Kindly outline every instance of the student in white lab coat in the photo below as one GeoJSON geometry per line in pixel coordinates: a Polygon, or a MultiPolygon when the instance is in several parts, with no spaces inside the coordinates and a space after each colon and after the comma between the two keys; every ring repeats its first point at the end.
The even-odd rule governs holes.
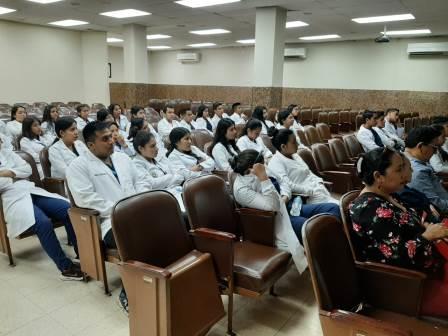
{"type": "Polygon", "coordinates": [[[213,132],[215,131],[219,121],[223,118],[229,118],[228,114],[224,112],[224,106],[222,103],[216,102],[213,105],[213,110],[214,114],[211,120],[211,121],[213,128],[213,132]]]}
{"type": "Polygon", "coordinates": [[[186,211],[185,210],[182,198],[182,189],[181,185],[187,176],[181,175],[185,170],[174,170],[170,161],[165,157],[158,158],[158,150],[157,143],[153,134],[149,132],[140,131],[134,138],[133,144],[135,152],[137,153],[133,160],[137,168],[142,170],[150,175],[152,179],[152,184],[154,189],[163,189],[172,193],[177,199],[182,211],[186,211]]]}
{"type": "Polygon", "coordinates": [[[262,128],[262,124],[259,120],[255,119],[250,119],[246,124],[243,132],[243,136],[240,137],[237,142],[237,146],[241,152],[242,151],[248,149],[252,149],[262,153],[263,156],[266,162],[272,157],[272,153],[265,145],[263,141],[260,136],[262,128]]]}
{"type": "Polygon", "coordinates": [[[294,131],[299,130],[304,131],[304,127],[301,125],[299,115],[300,110],[298,105],[292,104],[290,104],[287,109],[292,115],[294,119],[294,121],[292,127],[292,128],[294,131]]]}
{"type": "Polygon", "coordinates": [[[180,123],[180,127],[184,127],[190,131],[195,130],[197,127],[196,122],[192,119],[194,119],[194,115],[192,111],[189,109],[182,109],[180,112],[180,116],[181,120],[180,123]]]}
{"type": "MultiPolygon", "coordinates": [[[[89,151],[84,155],[80,156],[73,161],[67,170],[67,182],[75,203],[79,207],[97,210],[100,214],[100,221],[102,238],[107,248],[116,248],[116,243],[113,235],[110,216],[114,205],[117,201],[134,194],[152,189],[151,180],[148,174],[136,168],[134,163],[127,155],[114,151],[114,145],[108,123],[102,122],[93,122],[86,125],[83,131],[83,136],[89,151]]],[[[127,298],[123,288],[119,296],[122,307],[127,310],[127,298]]]]}
{"type": "MultiPolygon", "coordinates": [[[[114,151],[123,153],[131,157],[135,156],[135,152],[132,145],[132,141],[126,139],[124,135],[126,134],[119,128],[119,126],[114,122],[109,122],[109,129],[111,130],[114,143],[114,151]]],[[[144,120],[142,120],[143,124],[144,120]]]]}
{"type": "Polygon", "coordinates": [[[275,223],[275,246],[291,253],[296,266],[299,273],[304,272],[307,266],[307,263],[303,248],[294,232],[285,203],[280,196],[268,176],[265,169],[263,155],[255,150],[250,149],[241,152],[232,163],[232,167],[237,176],[234,182],[233,189],[233,194],[236,201],[242,206],[256,209],[276,212],[275,223]]]}
{"type": "Polygon", "coordinates": [[[56,178],[65,179],[66,175],[66,171],[71,162],[79,156],[87,153],[87,148],[83,142],[79,140],[79,133],[76,122],[72,117],[60,117],[55,124],[55,130],[58,137],[55,141],[49,148],[49,160],[51,164],[51,177],[56,178]]]}
{"type": "Polygon", "coordinates": [[[209,131],[209,133],[213,135],[213,125],[211,120],[209,116],[210,116],[208,108],[204,105],[200,105],[197,110],[197,114],[195,120],[197,128],[197,129],[201,129],[209,131]]]}
{"type": "Polygon", "coordinates": [[[59,111],[57,106],[53,105],[47,105],[44,110],[41,127],[42,129],[44,141],[48,146],[52,144],[57,137],[55,129],[55,123],[59,117],[59,111]]]}
{"type": "MultiPolygon", "coordinates": [[[[114,118],[112,114],[110,114],[108,109],[107,109],[104,108],[97,111],[97,121],[106,122],[114,122],[114,118]]],[[[126,134],[126,131],[125,132],[126,134]]]]}
{"type": "Polygon", "coordinates": [[[360,127],[356,135],[359,142],[362,146],[365,152],[367,152],[375,148],[384,147],[380,137],[377,132],[373,128],[377,122],[376,112],[367,110],[362,114],[363,123],[360,127]]]}
{"type": "Polygon", "coordinates": [[[122,109],[120,105],[113,103],[109,105],[108,110],[110,114],[111,114],[113,118],[115,123],[118,125],[120,130],[124,132],[127,130],[129,122],[128,118],[124,115],[122,113],[122,109]]]}
{"type": "Polygon", "coordinates": [[[272,124],[268,125],[268,123],[266,121],[267,114],[267,110],[266,107],[262,106],[256,106],[252,114],[252,118],[260,121],[262,125],[262,129],[261,134],[266,135],[268,135],[270,127],[274,127],[273,126],[272,124]]]}
{"type": "Polygon", "coordinates": [[[88,123],[93,121],[93,119],[89,118],[90,108],[87,104],[81,104],[76,107],[76,108],[78,115],[79,116],[74,119],[77,123],[77,127],[80,132],[82,132],[82,131],[86,125],[88,123]]]}
{"type": "Polygon", "coordinates": [[[278,119],[278,123],[276,127],[276,128],[280,130],[283,129],[292,129],[292,127],[294,123],[294,118],[292,114],[289,110],[286,109],[279,112],[277,117],[278,119]]]}
{"type": "MultiPolygon", "coordinates": [[[[435,130],[441,133],[441,135],[438,140],[437,145],[438,148],[434,152],[429,162],[434,171],[438,173],[448,174],[448,153],[442,148],[446,140],[445,127],[439,122],[446,117],[442,117],[435,120],[439,123],[432,125],[435,130]]],[[[448,121],[448,118],[444,119],[448,121]]]]}
{"type": "Polygon", "coordinates": [[[232,171],[231,164],[230,162],[232,161],[234,157],[238,155],[239,151],[235,140],[237,135],[237,131],[235,127],[235,123],[229,118],[225,118],[219,121],[215,134],[212,146],[212,156],[215,162],[215,166],[217,170],[226,171],[232,171]]]}
{"type": "Polygon", "coordinates": [[[20,136],[22,135],[22,123],[25,118],[26,118],[27,114],[25,108],[19,105],[16,105],[12,107],[11,112],[11,121],[6,124],[6,128],[7,134],[12,140],[16,139],[20,136]]]}
{"type": "Polygon", "coordinates": [[[171,146],[167,154],[168,159],[171,163],[173,168],[176,172],[182,171],[182,173],[186,178],[190,178],[199,176],[203,173],[209,173],[216,167],[213,159],[208,156],[195,146],[192,145],[192,141],[190,133],[186,128],[178,127],[171,131],[169,138],[171,146]]]}
{"type": "Polygon", "coordinates": [[[277,118],[279,111],[277,108],[269,108],[267,112],[267,114],[265,118],[265,121],[268,127],[268,129],[272,127],[276,127],[277,123],[278,123],[277,118]]]}
{"type": "Polygon", "coordinates": [[[33,117],[27,117],[23,120],[22,127],[22,137],[20,141],[20,149],[25,152],[26,152],[32,156],[36,164],[39,173],[40,179],[44,178],[42,167],[40,161],[40,153],[47,145],[43,141],[41,134],[42,134],[42,130],[40,125],[40,121],[36,117],[32,116],[33,117]]]}
{"type": "Polygon", "coordinates": [[[175,121],[176,117],[174,106],[170,105],[166,105],[163,110],[165,115],[164,114],[164,118],[160,120],[157,126],[158,132],[162,139],[167,138],[168,138],[171,131],[175,128],[180,126],[180,124],[176,119],[175,121]]]}
{"type": "Polygon", "coordinates": [[[405,147],[405,145],[404,141],[395,136],[389,134],[385,129],[385,125],[384,112],[382,111],[377,111],[376,114],[377,121],[376,126],[373,127],[373,128],[379,136],[383,145],[391,149],[394,149],[400,151],[404,151],[405,147]]]}
{"type": "Polygon", "coordinates": [[[237,102],[232,105],[232,114],[229,118],[233,120],[236,125],[241,124],[245,124],[247,120],[247,119],[246,115],[242,113],[242,110],[241,103],[237,102]]]}
{"type": "Polygon", "coordinates": [[[76,237],[68,215],[69,203],[59,195],[50,193],[36,186],[26,179],[31,175],[31,166],[10,149],[3,148],[0,140],[0,191],[5,219],[7,224],[8,237],[15,238],[30,229],[37,235],[44,250],[60,270],[62,280],[83,280],[83,275],[78,264],[74,264],[65,254],[61,247],[54,231],[52,219],[64,222],[69,241],[73,246],[77,255],[77,246],[76,237]]]}
{"type": "Polygon", "coordinates": [[[396,137],[400,138],[399,130],[398,126],[399,122],[399,110],[395,108],[389,108],[386,110],[385,121],[385,131],[392,135],[396,136],[396,137]]]}

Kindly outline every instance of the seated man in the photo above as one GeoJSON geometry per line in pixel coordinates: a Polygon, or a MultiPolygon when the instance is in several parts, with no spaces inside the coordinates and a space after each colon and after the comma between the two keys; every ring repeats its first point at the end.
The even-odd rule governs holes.
{"type": "Polygon", "coordinates": [[[412,176],[412,180],[408,185],[409,187],[420,191],[425,194],[429,201],[444,213],[448,213],[448,193],[443,186],[441,182],[430,165],[429,160],[437,149],[437,141],[441,134],[438,130],[430,126],[423,126],[410,131],[406,140],[406,151],[405,153],[410,160],[413,171],[412,176]]]}
{"type": "Polygon", "coordinates": [[[222,118],[229,118],[229,116],[224,111],[224,107],[222,103],[218,103],[216,101],[213,105],[213,110],[214,114],[212,119],[211,120],[213,128],[213,131],[215,131],[219,122],[222,118]]]}
{"type": "Polygon", "coordinates": [[[399,109],[395,108],[389,108],[386,110],[385,121],[385,131],[389,133],[391,135],[399,139],[401,139],[404,129],[401,127],[399,127],[399,109]]]}
{"type": "Polygon", "coordinates": [[[189,109],[182,109],[180,112],[181,121],[180,122],[180,126],[185,128],[189,130],[191,133],[191,131],[196,129],[197,128],[196,124],[194,120],[194,116],[193,112],[189,109]]]}
{"type": "Polygon", "coordinates": [[[241,124],[245,124],[247,120],[246,121],[247,117],[242,113],[241,103],[237,102],[232,105],[232,114],[230,117],[234,122],[236,125],[241,124]]]}
{"type": "Polygon", "coordinates": [[[377,111],[377,122],[376,126],[373,127],[373,130],[378,134],[381,139],[382,143],[386,146],[392,149],[392,148],[396,150],[403,151],[405,147],[404,141],[400,139],[389,134],[385,129],[385,125],[384,112],[382,111],[377,111]]]}
{"type": "MultiPolygon", "coordinates": [[[[125,154],[118,152],[114,152],[114,144],[108,123],[95,121],[87,124],[83,131],[84,139],[89,150],[86,154],[73,160],[66,172],[68,186],[77,207],[93,209],[99,211],[100,217],[102,237],[106,246],[110,248],[116,248],[115,240],[113,235],[110,216],[115,203],[121,199],[137,193],[152,189],[151,177],[142,170],[137,169],[132,160],[125,154]]],[[[119,299],[124,309],[127,309],[127,299],[123,289],[119,299]]]]}
{"type": "Polygon", "coordinates": [[[167,138],[172,130],[173,129],[181,126],[179,122],[176,119],[175,121],[176,117],[174,106],[170,105],[166,105],[163,110],[164,114],[164,118],[159,121],[157,126],[159,135],[164,139],[167,138]]]}
{"type": "Polygon", "coordinates": [[[362,114],[363,123],[360,127],[356,135],[358,140],[362,146],[365,152],[367,152],[375,148],[384,147],[384,145],[381,140],[380,136],[378,134],[373,128],[377,123],[377,113],[374,111],[367,110],[362,114]]]}

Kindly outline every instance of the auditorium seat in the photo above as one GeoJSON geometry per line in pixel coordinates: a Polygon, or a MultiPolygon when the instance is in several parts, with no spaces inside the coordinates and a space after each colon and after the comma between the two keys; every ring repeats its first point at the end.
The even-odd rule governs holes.
{"type": "Polygon", "coordinates": [[[356,159],[350,157],[346,146],[342,139],[339,138],[329,139],[329,145],[331,152],[333,155],[335,159],[338,164],[352,164],[357,161],[356,160],[356,159]]]}
{"type": "Polygon", "coordinates": [[[320,112],[318,116],[318,123],[323,123],[327,124],[329,123],[328,112],[320,112]]]}
{"type": "Polygon", "coordinates": [[[307,108],[307,109],[302,108],[300,111],[300,115],[299,119],[301,124],[305,126],[306,125],[311,125],[313,120],[312,112],[311,109],[307,108]]]}
{"type": "Polygon", "coordinates": [[[430,124],[430,118],[428,117],[422,117],[421,120],[421,126],[429,126],[430,124]]]}
{"type": "Polygon", "coordinates": [[[346,110],[347,111],[341,111],[339,114],[339,132],[345,133],[350,132],[352,125],[351,127],[350,111],[346,110]]]}
{"type": "Polygon", "coordinates": [[[65,186],[65,182],[63,179],[55,178],[51,178],[51,163],[49,159],[49,150],[47,146],[39,152],[39,157],[43,172],[44,178],[45,189],[50,192],[56,193],[66,198],[65,186]]]}
{"type": "Polygon", "coordinates": [[[233,293],[251,297],[258,297],[273,287],[276,281],[288,271],[291,261],[291,255],[287,252],[274,247],[275,213],[271,212],[245,208],[236,209],[235,205],[227,191],[225,182],[220,178],[212,175],[208,175],[186,181],[183,188],[184,203],[188,214],[189,222],[193,229],[203,228],[225,232],[239,238],[218,241],[214,243],[203,243],[208,248],[213,249],[219,257],[215,258],[219,281],[229,296],[228,305],[228,333],[232,335],[233,293]]]}
{"type": "Polygon", "coordinates": [[[244,127],[245,129],[245,124],[239,124],[235,125],[235,126],[237,133],[237,138],[241,137],[242,135],[243,137],[244,127]]]}
{"type": "Polygon", "coordinates": [[[335,134],[339,133],[339,112],[335,111],[332,111],[328,113],[328,119],[329,117],[328,123],[330,127],[332,133],[335,134]]]}
{"type": "Polygon", "coordinates": [[[378,335],[415,336],[437,336],[446,335],[448,330],[441,326],[431,324],[417,319],[422,287],[425,275],[419,272],[404,270],[382,264],[354,262],[348,241],[341,224],[336,217],[327,215],[317,215],[308,220],[303,227],[302,234],[315,295],[318,302],[320,322],[324,336],[378,335]],[[328,246],[332,246],[329,254],[328,246]]]}
{"type": "Polygon", "coordinates": [[[413,122],[413,128],[417,128],[421,126],[422,124],[422,122],[420,118],[418,117],[414,117],[412,118],[413,122]]]}
{"type": "Polygon", "coordinates": [[[320,136],[317,130],[314,126],[310,125],[308,125],[304,127],[304,132],[305,134],[309,144],[312,145],[318,143],[323,143],[324,141],[320,136]]]}
{"type": "Polygon", "coordinates": [[[310,149],[300,148],[297,153],[300,157],[307,165],[313,174],[323,179],[324,179],[324,184],[329,191],[333,191],[333,183],[326,180],[325,179],[323,175],[321,175],[318,169],[314,158],[310,149]]]}
{"type": "Polygon", "coordinates": [[[360,112],[356,110],[352,110],[351,112],[350,110],[350,115],[351,129],[352,131],[356,131],[357,129],[356,120],[359,113],[360,112]]]}
{"type": "Polygon", "coordinates": [[[323,110],[319,107],[314,107],[310,110],[312,110],[312,124],[315,125],[318,121],[318,117],[319,115],[322,111],[323,110]]]}
{"type": "Polygon", "coordinates": [[[404,133],[407,134],[412,130],[413,126],[413,119],[411,118],[405,118],[404,121],[404,133]]]}
{"type": "Polygon", "coordinates": [[[260,135],[260,136],[263,141],[263,142],[268,149],[274,154],[275,154],[276,150],[277,149],[273,146],[272,141],[270,137],[266,135],[260,135]]]}
{"type": "Polygon", "coordinates": [[[333,188],[334,192],[339,193],[344,193],[348,191],[353,189],[353,184],[355,173],[355,167],[348,167],[337,164],[331,154],[330,150],[328,146],[324,144],[315,144],[311,147],[315,162],[320,173],[326,180],[333,182],[333,188]]]}
{"type": "Polygon", "coordinates": [[[310,144],[304,132],[305,131],[300,130],[296,130],[297,135],[302,145],[303,144],[305,146],[309,147],[310,145],[310,144]]]}
{"type": "Polygon", "coordinates": [[[235,238],[232,234],[206,229],[192,230],[192,240],[186,229],[180,209],[175,197],[167,191],[150,191],[128,197],[118,202],[112,210],[112,228],[122,261],[120,271],[129,302],[129,323],[130,335],[135,336],[158,335],[203,335],[225,315],[213,262],[219,262],[219,252],[215,257],[214,244],[226,244],[230,245],[235,238]]]}
{"type": "Polygon", "coordinates": [[[202,151],[204,151],[204,145],[213,141],[213,136],[208,132],[209,131],[197,129],[199,130],[195,130],[191,131],[191,137],[193,145],[197,147],[202,151]]]}
{"type": "Polygon", "coordinates": [[[357,139],[355,134],[349,134],[351,135],[347,135],[343,136],[343,140],[346,146],[348,153],[351,158],[355,158],[359,157],[360,154],[364,153],[364,151],[361,145],[357,139]]]}
{"type": "Polygon", "coordinates": [[[329,139],[338,138],[342,138],[342,135],[332,135],[331,132],[330,127],[325,123],[319,123],[315,125],[320,137],[323,141],[324,142],[328,142],[329,139]]]}

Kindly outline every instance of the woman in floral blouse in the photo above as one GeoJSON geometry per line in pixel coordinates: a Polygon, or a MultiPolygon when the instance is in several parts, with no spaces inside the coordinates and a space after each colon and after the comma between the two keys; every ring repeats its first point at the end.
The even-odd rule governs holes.
{"type": "Polygon", "coordinates": [[[355,247],[360,258],[367,260],[425,272],[436,280],[427,281],[427,284],[422,305],[422,314],[448,317],[448,274],[442,282],[445,260],[439,254],[434,246],[434,242],[442,238],[448,237],[448,229],[438,224],[423,223],[417,212],[412,209],[407,209],[396,199],[392,195],[403,188],[406,181],[404,173],[404,159],[402,155],[386,148],[377,148],[363,155],[357,163],[358,173],[365,185],[359,197],[351,204],[350,209],[355,247]],[[437,302],[433,299],[437,296],[437,302]]]}

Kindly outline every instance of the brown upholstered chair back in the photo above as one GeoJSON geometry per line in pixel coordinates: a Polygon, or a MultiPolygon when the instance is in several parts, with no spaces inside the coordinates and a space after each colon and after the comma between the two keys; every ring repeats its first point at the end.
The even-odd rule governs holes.
{"type": "Polygon", "coordinates": [[[353,190],[343,195],[340,200],[340,204],[341,204],[340,208],[341,216],[345,233],[348,240],[353,257],[356,260],[358,260],[355,249],[353,235],[352,224],[351,219],[349,213],[349,205],[360,195],[360,190],[353,190]]]}
{"type": "Polygon", "coordinates": [[[45,178],[51,178],[51,163],[49,159],[49,149],[48,147],[44,147],[46,148],[42,149],[39,155],[40,161],[42,167],[43,173],[45,178]]]}
{"type": "Polygon", "coordinates": [[[197,147],[203,151],[204,149],[205,144],[206,144],[213,141],[213,137],[207,131],[203,130],[195,130],[191,131],[191,136],[193,144],[193,145],[197,147]]]}
{"type": "Polygon", "coordinates": [[[173,195],[165,191],[150,191],[143,193],[131,196],[120,201],[114,206],[111,217],[113,231],[117,245],[122,261],[134,260],[164,268],[184,256],[192,250],[192,245],[187,232],[177,200],[173,195]]]}
{"type": "Polygon", "coordinates": [[[320,112],[318,116],[318,123],[326,123],[326,125],[329,121],[328,116],[328,112],[320,112]]]}
{"type": "Polygon", "coordinates": [[[350,134],[352,135],[347,135],[343,137],[343,140],[345,144],[348,151],[348,153],[352,158],[357,157],[364,152],[361,146],[361,145],[354,134],[350,134]]]}
{"type": "Polygon", "coordinates": [[[319,135],[319,134],[314,126],[310,125],[308,125],[304,127],[304,131],[308,140],[309,144],[311,145],[322,142],[322,140],[319,135]]]}
{"type": "Polygon", "coordinates": [[[361,291],[353,258],[345,235],[341,224],[336,217],[327,215],[318,215],[308,219],[302,230],[302,234],[314,289],[320,309],[331,311],[336,309],[340,309],[352,311],[362,300],[361,291]]]}
{"type": "Polygon", "coordinates": [[[311,109],[307,108],[302,108],[300,112],[300,121],[302,125],[310,125],[312,122],[312,113],[311,109]]]}
{"type": "Polygon", "coordinates": [[[314,156],[319,171],[327,171],[338,170],[338,167],[332,155],[328,146],[324,144],[313,144],[312,147],[313,156],[314,156]]]}
{"type": "Polygon", "coordinates": [[[405,118],[404,121],[404,131],[407,135],[410,132],[413,127],[413,119],[411,118],[405,118]]]}
{"type": "Polygon", "coordinates": [[[301,143],[306,146],[310,146],[310,143],[309,143],[307,138],[304,132],[305,131],[299,130],[295,131],[297,132],[297,136],[299,137],[301,143]]]}
{"type": "Polygon", "coordinates": [[[263,142],[268,149],[273,153],[277,152],[276,151],[276,149],[273,145],[270,137],[266,135],[260,135],[260,136],[263,141],[263,142]]]}
{"type": "Polygon", "coordinates": [[[297,153],[308,166],[312,172],[313,173],[318,176],[320,176],[320,174],[315,161],[312,154],[311,150],[302,148],[300,149],[299,149],[297,153]]]}
{"type": "Polygon", "coordinates": [[[331,131],[329,126],[325,123],[319,123],[315,125],[321,139],[323,140],[327,140],[332,139],[331,131]]]}
{"type": "Polygon", "coordinates": [[[245,129],[245,124],[238,124],[236,125],[235,126],[235,127],[237,131],[237,138],[241,137],[242,135],[243,137],[244,127],[245,129]]]}
{"type": "Polygon", "coordinates": [[[31,155],[23,151],[16,151],[16,155],[17,154],[31,166],[32,172],[32,173],[28,179],[32,182],[34,182],[36,186],[42,188],[44,187],[39,174],[36,163],[31,155]]]}
{"type": "Polygon", "coordinates": [[[339,124],[339,112],[333,111],[328,113],[328,119],[329,124],[339,124]]]}
{"type": "Polygon", "coordinates": [[[336,138],[328,140],[331,152],[333,155],[336,161],[336,163],[350,163],[351,161],[346,147],[344,143],[341,139],[337,138],[336,138]]]}
{"type": "Polygon", "coordinates": [[[236,234],[238,233],[233,202],[227,190],[226,183],[222,178],[212,175],[206,175],[185,182],[183,188],[183,195],[185,207],[188,214],[189,222],[194,228],[208,228],[236,234]]]}

